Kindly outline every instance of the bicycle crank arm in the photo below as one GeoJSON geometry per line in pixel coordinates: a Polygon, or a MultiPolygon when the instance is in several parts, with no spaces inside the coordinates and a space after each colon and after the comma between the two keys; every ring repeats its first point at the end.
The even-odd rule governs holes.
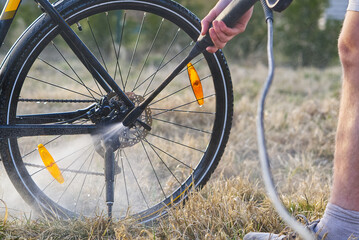
{"type": "MultiPolygon", "coordinates": [[[[189,62],[197,56],[205,51],[208,46],[212,46],[214,45],[208,33],[205,35],[201,35],[188,55],[175,69],[155,91],[143,102],[138,106],[130,111],[124,119],[122,123],[126,127],[130,127],[134,122],[142,113],[146,108],[161,91],[172,81],[189,62]]],[[[222,12],[216,19],[222,21],[229,27],[233,27],[240,18],[259,0],[233,0],[222,12]]]]}

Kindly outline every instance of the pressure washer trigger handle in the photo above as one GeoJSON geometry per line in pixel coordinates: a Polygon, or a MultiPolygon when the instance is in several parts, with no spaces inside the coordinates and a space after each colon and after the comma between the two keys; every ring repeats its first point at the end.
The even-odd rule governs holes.
{"type": "MultiPolygon", "coordinates": [[[[234,0],[217,16],[216,20],[223,21],[226,25],[227,26],[231,28],[234,27],[238,20],[259,0],[234,0]]],[[[212,46],[214,45],[210,37],[208,32],[207,31],[206,35],[200,35],[200,36],[197,40],[196,44],[201,50],[205,50],[208,46],[212,46]]]]}

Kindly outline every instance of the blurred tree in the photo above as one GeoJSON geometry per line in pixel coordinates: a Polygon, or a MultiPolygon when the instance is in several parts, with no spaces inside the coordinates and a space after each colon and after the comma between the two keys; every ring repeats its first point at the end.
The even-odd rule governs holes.
{"type": "Polygon", "coordinates": [[[302,0],[298,1],[293,1],[292,5],[286,10],[283,13],[276,16],[275,30],[276,38],[276,48],[282,50],[283,62],[295,66],[310,66],[323,67],[327,65],[337,58],[337,40],[341,23],[334,20],[327,20],[322,27],[319,23],[325,10],[328,6],[328,0],[302,0]]]}
{"type": "MultiPolygon", "coordinates": [[[[275,51],[277,63],[293,66],[307,66],[324,67],[334,62],[337,62],[337,49],[336,45],[341,23],[340,21],[328,20],[320,27],[319,22],[323,14],[328,5],[328,0],[301,0],[299,1],[294,1],[289,8],[282,13],[275,15],[274,23],[275,51]]],[[[263,14],[260,4],[256,4],[253,16],[247,28],[246,32],[235,38],[225,47],[224,51],[227,57],[238,59],[243,62],[246,61],[252,62],[257,61],[266,62],[266,25],[264,21],[263,14]]],[[[6,44],[12,43],[20,34],[41,12],[36,6],[33,1],[23,1],[9,34],[6,39],[6,44]]],[[[217,0],[178,0],[178,2],[186,7],[201,19],[207,14],[212,7],[216,4],[217,0]]],[[[137,16],[128,16],[126,27],[134,25],[132,33],[126,30],[124,37],[129,41],[135,41],[137,34],[136,22],[141,18],[137,16]]],[[[103,23],[101,17],[93,18],[92,23],[96,35],[105,37],[109,34],[101,34],[101,31],[109,31],[106,27],[100,27],[103,23]]],[[[147,28],[148,39],[140,39],[145,42],[152,39],[157,30],[158,24],[155,19],[149,22],[153,25],[147,28]]],[[[114,16],[110,17],[110,21],[113,26],[120,25],[122,16],[114,16]]],[[[110,39],[99,39],[105,49],[110,50],[110,39]]],[[[91,33],[84,23],[84,30],[81,35],[90,38],[91,33]]],[[[119,41],[119,36],[115,36],[117,41],[119,41]]],[[[162,28],[166,31],[166,25],[162,28]]],[[[1,0],[2,6],[5,1],[1,0]]],[[[167,41],[167,38],[162,41],[167,41]]]]}

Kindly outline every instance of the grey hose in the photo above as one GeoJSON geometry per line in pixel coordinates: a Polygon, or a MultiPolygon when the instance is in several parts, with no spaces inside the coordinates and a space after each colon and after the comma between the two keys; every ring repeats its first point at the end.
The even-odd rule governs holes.
{"type": "Polygon", "coordinates": [[[300,235],[306,240],[312,240],[316,239],[312,232],[311,232],[301,224],[294,219],[287,211],[277,193],[272,176],[270,168],[270,164],[267,152],[266,145],[264,130],[264,112],[265,100],[272,82],[274,75],[274,69],[275,67],[273,53],[273,19],[267,16],[268,34],[267,52],[268,56],[268,74],[266,82],[264,86],[258,107],[257,112],[257,138],[259,150],[259,154],[262,171],[263,178],[267,192],[276,210],[282,219],[296,232],[300,235]]]}

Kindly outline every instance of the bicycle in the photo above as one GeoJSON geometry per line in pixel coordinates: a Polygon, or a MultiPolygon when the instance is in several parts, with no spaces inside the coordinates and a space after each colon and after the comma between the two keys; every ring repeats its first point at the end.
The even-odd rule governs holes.
{"type": "MultiPolygon", "coordinates": [[[[169,0],[80,0],[58,1],[52,5],[48,0],[35,0],[45,13],[30,25],[12,47],[1,66],[0,75],[0,135],[1,157],[8,175],[18,191],[31,206],[47,214],[64,218],[100,215],[107,211],[108,218],[123,218],[130,216],[141,222],[150,221],[165,214],[168,208],[185,201],[190,191],[205,184],[218,164],[228,140],[233,115],[233,96],[231,80],[226,61],[221,51],[212,55],[204,50],[211,42],[209,35],[198,38],[200,31],[199,19],[180,5],[169,0]],[[98,37],[104,33],[103,22],[108,27],[110,52],[100,48],[98,37]],[[169,40],[158,38],[159,34],[171,33],[169,40]],[[51,79],[42,80],[45,67],[51,79]],[[162,71],[172,73],[166,78],[161,76],[162,71]],[[92,22],[100,23],[97,31],[92,22]],[[119,34],[114,35],[114,23],[119,34]],[[144,55],[144,59],[137,59],[138,54],[144,55]],[[143,40],[142,33],[150,36],[143,40]],[[114,62],[109,62],[108,57],[112,57],[114,62]],[[188,77],[183,75],[187,69],[188,77]],[[123,72],[127,62],[127,71],[123,72]]],[[[278,198],[271,176],[264,138],[263,115],[264,101],[273,78],[274,66],[272,50],[272,10],[281,11],[288,7],[292,0],[261,0],[268,25],[268,48],[269,72],[258,110],[258,137],[261,163],[266,186],[277,209],[284,220],[307,239],[312,239],[311,234],[293,219],[286,211],[278,198]]],[[[235,0],[218,17],[230,27],[258,0],[235,0]]],[[[8,0],[0,18],[0,29],[1,43],[20,4],[21,0],[8,0]]],[[[101,38],[101,46],[106,45],[105,38],[101,38]]]]}
{"type": "MultiPolygon", "coordinates": [[[[130,216],[142,222],[149,221],[165,214],[168,208],[184,201],[190,190],[204,185],[218,164],[228,140],[233,114],[233,96],[230,75],[226,61],[221,51],[211,54],[205,52],[194,59],[188,67],[181,70],[175,79],[129,124],[129,128],[121,129],[120,124],[129,113],[154,93],[166,75],[188,54],[200,31],[200,21],[195,15],[177,3],[167,0],[80,0],[58,1],[53,4],[46,0],[35,0],[44,12],[25,31],[14,44],[1,65],[0,126],[1,157],[7,173],[17,190],[28,204],[38,211],[63,218],[100,215],[108,213],[108,217],[121,218],[130,216]],[[194,95],[194,89],[200,82],[202,86],[204,96],[194,95]],[[196,83],[189,83],[188,68],[197,79],[196,83]]],[[[8,0],[0,18],[2,42],[20,4],[21,0],[8,0]]]]}

